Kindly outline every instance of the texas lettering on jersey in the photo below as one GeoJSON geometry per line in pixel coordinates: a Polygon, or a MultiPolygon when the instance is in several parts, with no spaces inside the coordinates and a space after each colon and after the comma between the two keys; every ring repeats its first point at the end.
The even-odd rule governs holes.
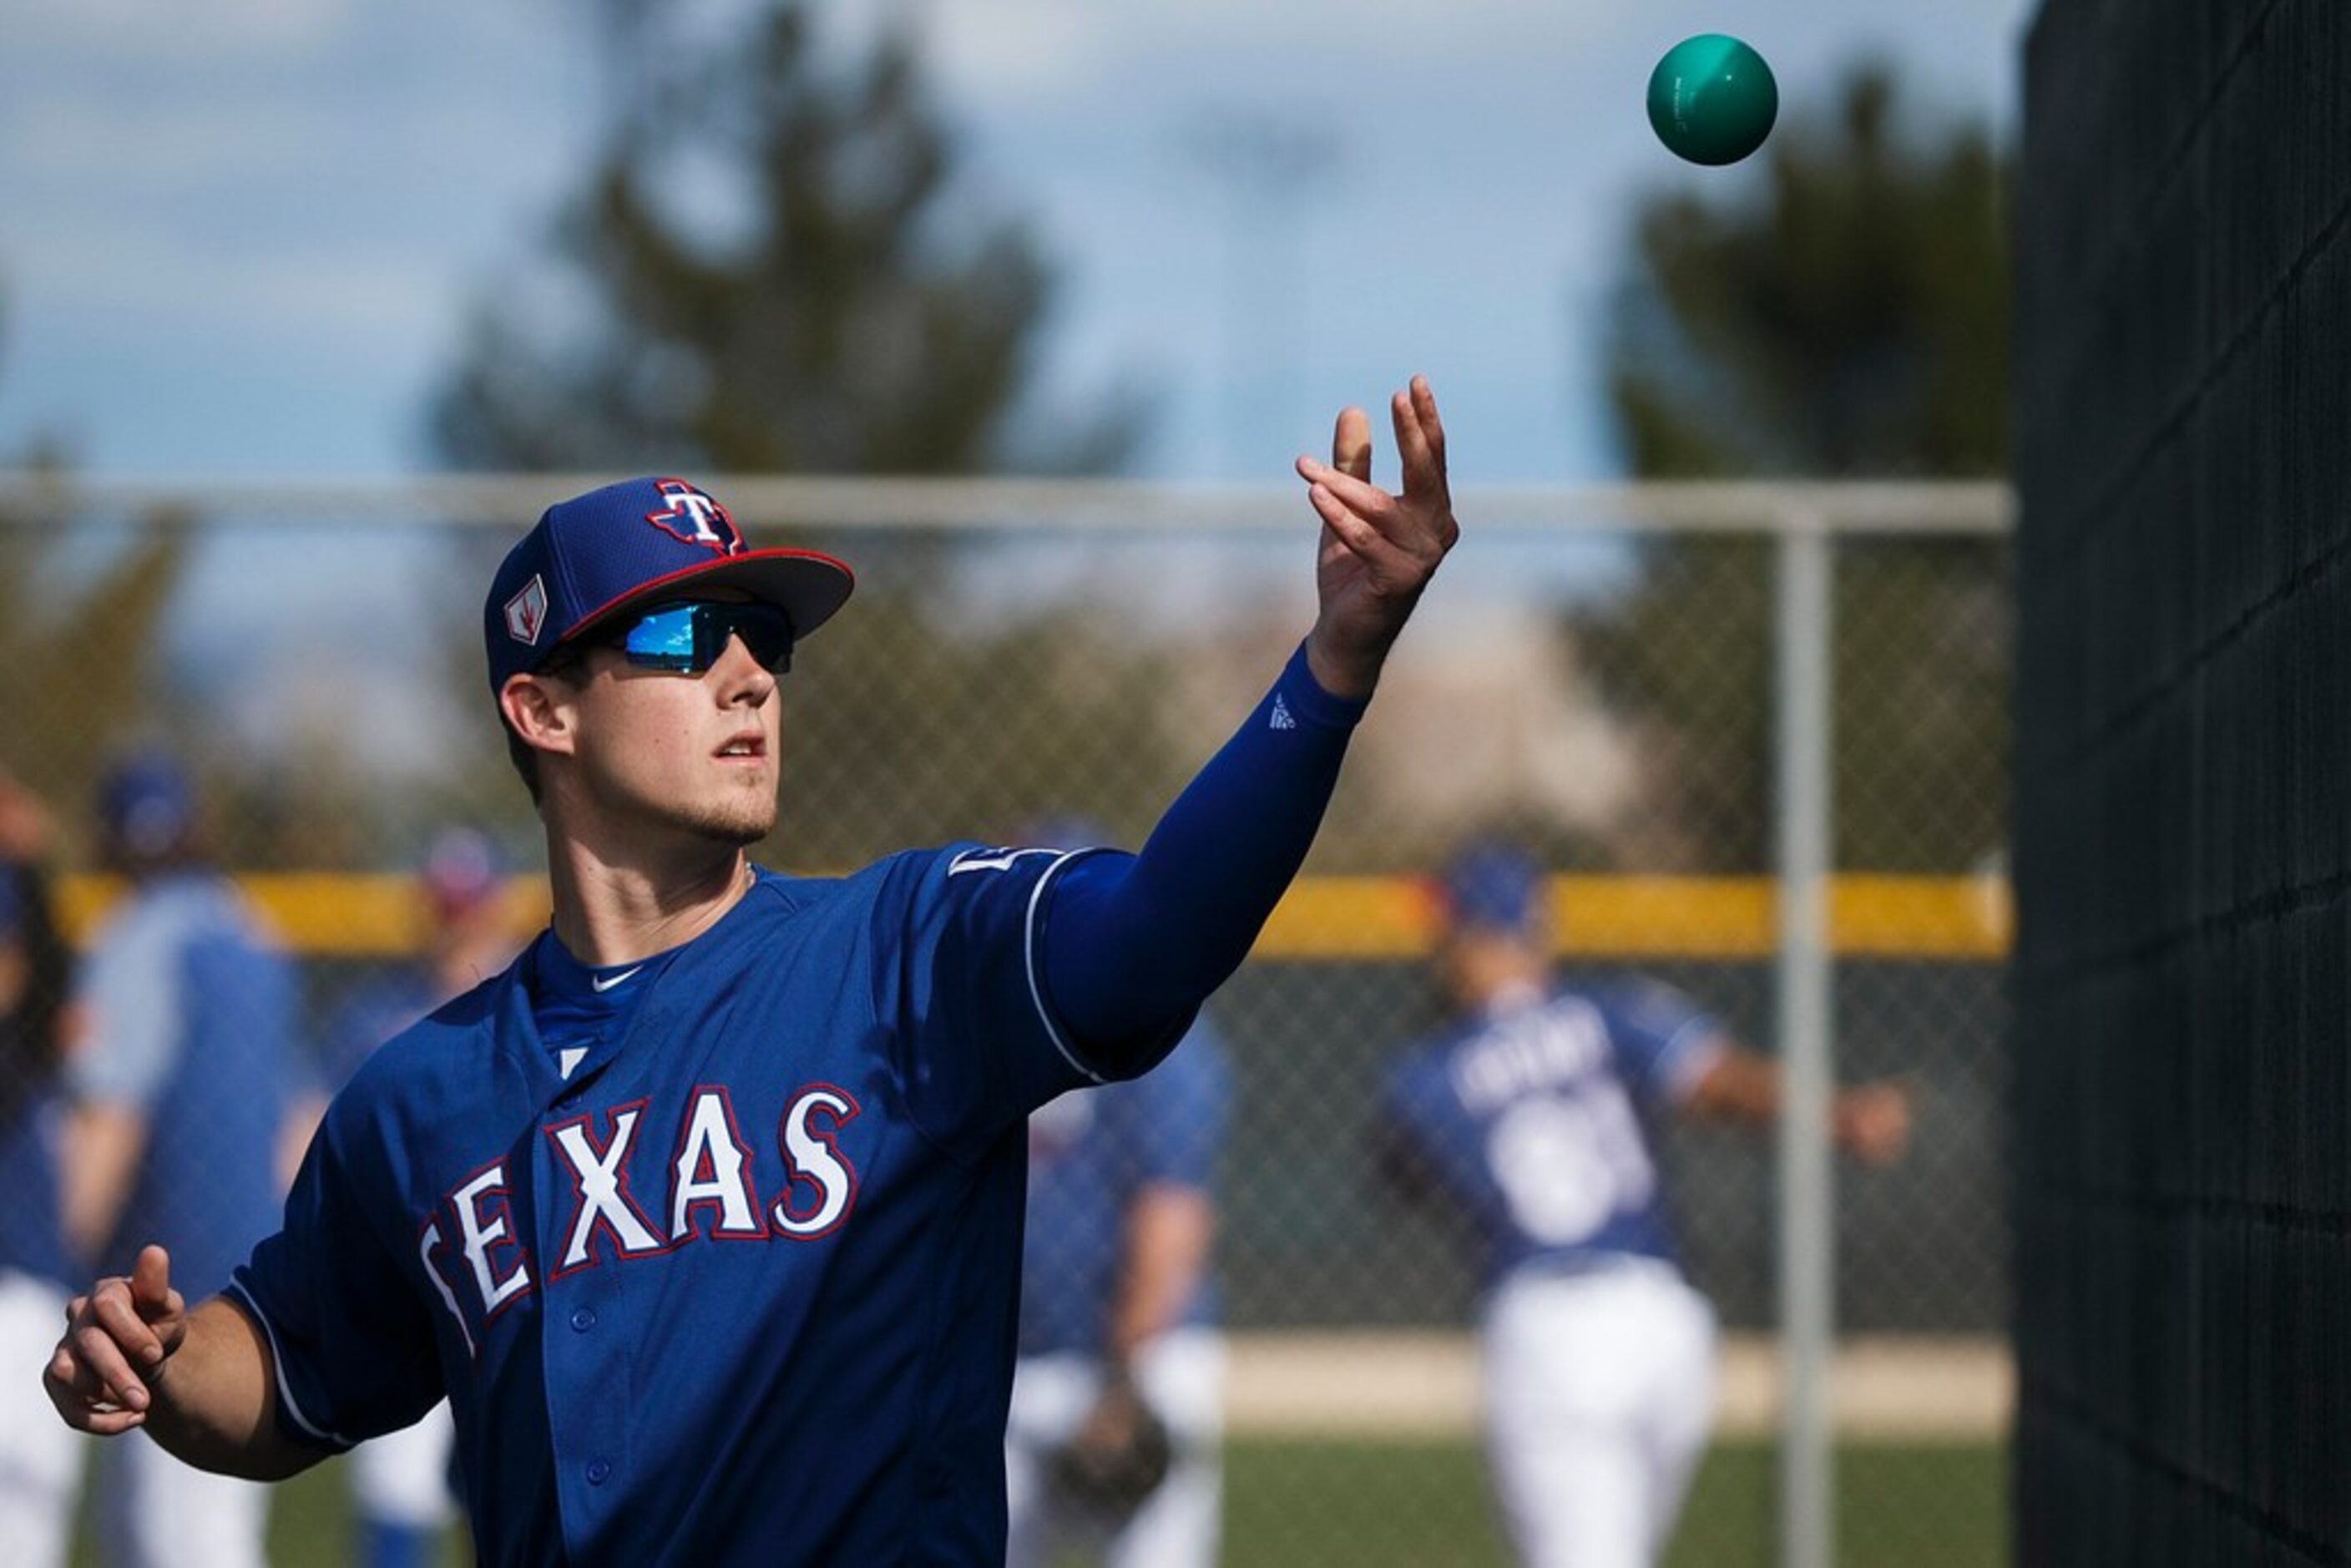
{"type": "Polygon", "coordinates": [[[538,1278],[559,1279],[608,1259],[624,1261],[664,1256],[699,1240],[804,1241],[830,1235],[847,1219],[856,1201],[859,1174],[840,1142],[842,1130],[862,1113],[857,1100],[845,1090],[821,1083],[804,1086],[788,1097],[772,1147],[761,1154],[742,1134],[726,1087],[699,1085],[687,1096],[675,1129],[648,1127],[648,1102],[642,1099],[549,1124],[541,1129],[570,1186],[559,1255],[537,1260],[507,1199],[512,1184],[507,1160],[493,1161],[446,1191],[421,1231],[419,1251],[442,1302],[455,1318],[469,1352],[475,1351],[474,1333],[530,1293],[538,1278]]]}

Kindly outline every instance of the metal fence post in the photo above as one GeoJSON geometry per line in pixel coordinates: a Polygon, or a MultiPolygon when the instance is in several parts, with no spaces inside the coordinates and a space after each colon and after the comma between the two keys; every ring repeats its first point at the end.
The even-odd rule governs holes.
{"type": "Polygon", "coordinates": [[[1831,534],[1814,517],[1788,517],[1776,540],[1777,1034],[1783,1075],[1783,1106],[1779,1130],[1779,1274],[1783,1404],[1780,1478],[1781,1568],[1825,1568],[1834,1559],[1834,1470],[1827,1389],[1834,1332],[1834,1216],[1827,1111],[1832,1072],[1831,1019],[1825,897],[1830,854],[1831,534]]]}

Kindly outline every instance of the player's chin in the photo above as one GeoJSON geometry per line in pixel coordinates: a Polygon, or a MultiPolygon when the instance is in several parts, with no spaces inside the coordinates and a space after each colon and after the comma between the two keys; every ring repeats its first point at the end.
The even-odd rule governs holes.
{"type": "Polygon", "coordinates": [[[778,817],[776,803],[771,794],[758,801],[746,800],[729,802],[705,814],[698,825],[708,837],[734,847],[747,847],[766,839],[774,830],[778,817]]]}
{"type": "Polygon", "coordinates": [[[679,824],[708,840],[739,849],[767,839],[776,826],[779,810],[771,782],[766,788],[744,788],[723,791],[678,814],[679,824]]]}
{"type": "Polygon", "coordinates": [[[774,821],[772,815],[763,822],[747,817],[720,816],[716,814],[689,820],[684,825],[696,835],[711,842],[737,849],[747,848],[761,841],[773,831],[774,821]]]}

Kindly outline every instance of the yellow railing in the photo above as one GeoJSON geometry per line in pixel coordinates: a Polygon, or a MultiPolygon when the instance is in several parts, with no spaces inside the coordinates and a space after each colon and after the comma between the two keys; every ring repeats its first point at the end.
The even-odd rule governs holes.
{"type": "MultiPolygon", "coordinates": [[[[1774,888],[1771,879],[1565,875],[1552,879],[1554,925],[1562,955],[1588,957],[1751,959],[1771,954],[1774,937],[1774,888]]],[[[2011,925],[2006,883],[1993,877],[1915,877],[1851,874],[1834,879],[1830,897],[1831,944],[1846,956],[1984,961],[2006,955],[2011,925]]],[[[1431,907],[1422,883],[1405,876],[1319,876],[1301,879],[1276,910],[1255,950],[1259,957],[1294,960],[1400,959],[1423,956],[1428,949],[1431,907]]],[[[394,874],[287,873],[245,874],[236,880],[294,951],[324,957],[383,957],[413,951],[423,931],[413,878],[394,874]]],[[[58,885],[59,915],[69,935],[84,936],[120,889],[109,878],[68,875],[58,885]]],[[[507,909],[518,930],[533,929],[546,919],[548,894],[544,879],[522,876],[507,889],[507,909]]]]}

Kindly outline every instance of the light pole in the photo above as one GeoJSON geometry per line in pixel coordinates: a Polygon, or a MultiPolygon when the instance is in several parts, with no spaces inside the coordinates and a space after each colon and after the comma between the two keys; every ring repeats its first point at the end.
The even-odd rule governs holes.
{"type": "MultiPolygon", "coordinates": [[[[1185,139],[1186,159],[1218,186],[1225,201],[1220,458],[1225,478],[1266,473],[1267,418],[1281,418],[1299,404],[1294,383],[1306,360],[1312,295],[1305,274],[1304,216],[1307,204],[1332,185],[1343,161],[1333,136],[1319,124],[1257,107],[1205,110],[1185,139]]],[[[1273,462],[1288,455],[1289,443],[1278,442],[1273,462]]]]}

